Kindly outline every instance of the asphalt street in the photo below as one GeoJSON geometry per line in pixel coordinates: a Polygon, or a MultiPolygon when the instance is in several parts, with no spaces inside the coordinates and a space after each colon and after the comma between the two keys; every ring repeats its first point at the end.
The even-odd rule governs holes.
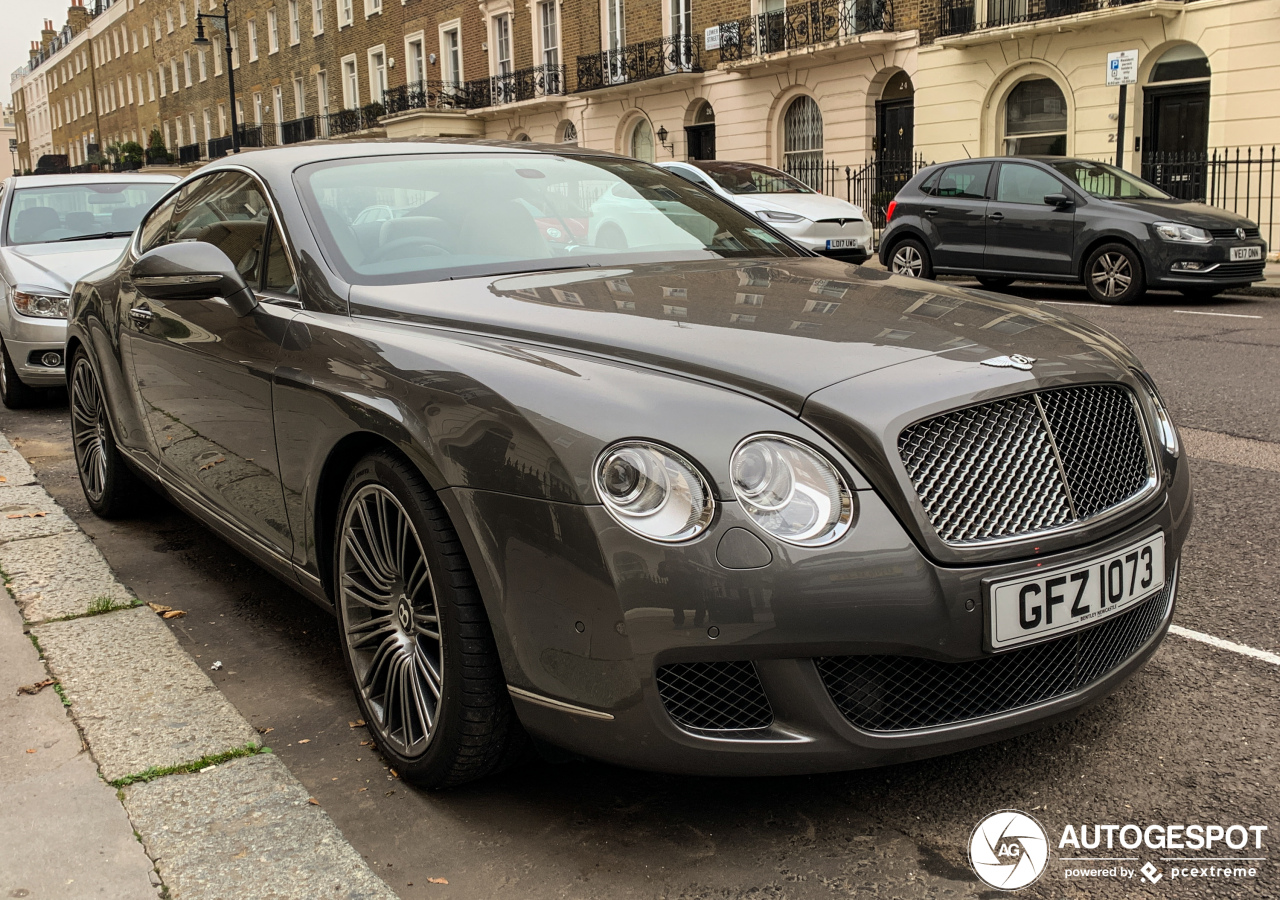
{"type": "MultiPolygon", "coordinates": [[[[95,541],[118,576],[140,599],[184,609],[188,615],[168,621],[182,643],[209,674],[372,866],[402,898],[696,898],[971,897],[1000,895],[980,884],[968,866],[965,849],[977,821],[995,810],[1014,807],[1039,818],[1055,843],[1066,824],[1253,824],[1270,826],[1260,851],[1215,855],[1268,857],[1280,842],[1280,772],[1277,765],[1280,666],[1173,635],[1145,669],[1109,699],[1069,722],[1007,742],[935,760],[861,772],[797,778],[699,779],[650,774],[575,760],[533,761],[497,779],[447,793],[425,795],[396,779],[368,742],[343,667],[332,619],[160,498],[135,520],[107,523],[89,514],[75,474],[65,405],[0,412],[0,427],[32,464],[43,484],[95,541]]],[[[1279,654],[1280,542],[1280,300],[1228,297],[1193,306],[1178,295],[1155,295],[1137,308],[1091,306],[1081,288],[1014,287],[1011,292],[1068,307],[1115,332],[1143,357],[1189,440],[1198,516],[1184,563],[1175,622],[1184,628],[1279,654]]],[[[1257,877],[1228,881],[1165,877],[1153,885],[1133,879],[1070,880],[1057,851],[1042,879],[1024,897],[1280,897],[1280,862],[1259,860],[1257,877]]],[[[1138,850],[1124,866],[1160,863],[1161,852],[1138,850]]]]}

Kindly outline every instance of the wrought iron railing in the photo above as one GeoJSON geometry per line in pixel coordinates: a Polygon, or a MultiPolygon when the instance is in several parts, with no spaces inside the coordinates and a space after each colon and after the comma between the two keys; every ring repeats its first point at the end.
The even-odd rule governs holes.
{"type": "MultiPolygon", "coordinates": [[[[260,125],[243,125],[239,127],[237,132],[240,148],[260,148],[276,146],[276,126],[271,123],[264,123],[260,125]]],[[[209,159],[216,159],[225,156],[232,151],[233,147],[232,139],[230,135],[209,139],[206,143],[207,155],[209,159]]]]}
{"type": "Polygon", "coordinates": [[[943,36],[964,34],[981,29],[1009,26],[1130,5],[1142,0],[984,0],[942,0],[940,30],[943,36]]]}
{"type": "Polygon", "coordinates": [[[413,110],[424,109],[464,109],[471,108],[467,85],[458,82],[444,81],[420,80],[386,90],[384,96],[384,106],[386,115],[394,115],[413,110]]]}
{"type": "Polygon", "coordinates": [[[1143,154],[1141,176],[1179,199],[1195,201],[1235,212],[1258,223],[1263,237],[1271,250],[1280,228],[1275,215],[1278,196],[1277,172],[1280,162],[1276,146],[1221,148],[1200,152],[1155,152],[1143,154]]]}
{"type": "Polygon", "coordinates": [[[567,88],[565,74],[565,67],[561,65],[537,65],[505,74],[494,76],[490,79],[490,105],[499,105],[564,94],[567,88]]]}
{"type": "Polygon", "coordinates": [[[192,164],[200,161],[200,152],[201,148],[199,143],[195,142],[178,148],[178,162],[181,164],[192,164]]]}
{"type": "Polygon", "coordinates": [[[721,61],[734,61],[786,50],[802,48],[871,32],[893,30],[892,0],[810,0],[810,2],[793,3],[780,10],[750,16],[719,24],[721,61]]]}
{"type": "Polygon", "coordinates": [[[701,53],[701,38],[697,36],[683,35],[634,43],[621,48],[577,57],[577,91],[595,90],[612,85],[635,82],[683,72],[702,72],[701,53]]]}
{"type": "Polygon", "coordinates": [[[358,132],[366,128],[364,114],[361,109],[343,109],[320,117],[322,125],[322,137],[336,137],[358,132]]]}
{"type": "Polygon", "coordinates": [[[837,197],[843,194],[845,200],[862,208],[865,217],[870,221],[876,243],[885,226],[888,206],[901,188],[922,168],[929,165],[920,154],[901,157],[868,158],[859,165],[840,165],[833,160],[794,160],[787,163],[784,169],[792,176],[821,193],[837,197]]]}
{"type": "Polygon", "coordinates": [[[281,144],[286,145],[317,139],[317,120],[315,116],[304,116],[280,123],[280,136],[281,144]]]}

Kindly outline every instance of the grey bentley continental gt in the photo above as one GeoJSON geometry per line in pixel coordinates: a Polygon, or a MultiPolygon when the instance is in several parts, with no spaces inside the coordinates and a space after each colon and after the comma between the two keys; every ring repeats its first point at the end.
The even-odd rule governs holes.
{"type": "Polygon", "coordinates": [[[1155,652],[1173,615],[1179,560],[1193,510],[1188,466],[1168,411],[1142,365],[1121,342],[1085,320],[1028,302],[860,269],[812,255],[748,214],[650,164],[579,148],[445,142],[288,147],[215,161],[172,190],[146,216],[120,260],[73,288],[67,366],[76,461],[88,504],[102,517],[124,515],[145,481],[335,615],[358,701],[379,747],[402,775],[428,788],[454,785],[502,769],[534,741],[627,766],[674,772],[741,775],[833,771],[919,758],[991,742],[1068,717],[1121,685],[1155,652]],[[390,219],[361,215],[372,206],[397,210],[390,219]]]}

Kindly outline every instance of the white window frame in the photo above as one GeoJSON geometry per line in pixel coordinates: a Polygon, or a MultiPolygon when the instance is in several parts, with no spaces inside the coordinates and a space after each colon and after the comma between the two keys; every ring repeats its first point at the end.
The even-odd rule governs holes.
{"type": "Polygon", "coordinates": [[[293,80],[293,87],[295,106],[295,118],[301,118],[306,115],[305,90],[305,82],[302,76],[296,76],[293,80]]]}
{"type": "Polygon", "coordinates": [[[382,0],[364,0],[364,17],[367,19],[375,15],[380,15],[382,12],[382,0]]]}
{"type": "Polygon", "coordinates": [[[349,54],[340,60],[340,70],[342,105],[342,109],[357,109],[359,104],[358,63],[355,54],[349,54]]]}
{"type": "Polygon", "coordinates": [[[279,52],[279,41],[278,18],[277,13],[275,8],[271,8],[267,12],[268,54],[270,55],[279,52]]]}
{"type": "Polygon", "coordinates": [[[156,98],[155,86],[153,79],[153,72],[148,69],[147,76],[147,86],[148,102],[154,102],[156,98]]]}
{"type": "Polygon", "coordinates": [[[219,102],[218,109],[219,137],[226,136],[229,134],[227,111],[225,104],[219,102]]]}
{"type": "Polygon", "coordinates": [[[545,66],[549,65],[553,66],[562,64],[561,53],[562,38],[561,21],[561,0],[541,0],[532,4],[532,31],[534,38],[535,61],[545,66]],[[548,42],[543,16],[546,9],[551,9],[554,17],[552,25],[553,35],[553,43],[548,42]],[[556,55],[553,61],[548,59],[548,50],[556,55]]]}
{"type": "Polygon", "coordinates": [[[197,129],[197,124],[194,112],[188,112],[188,126],[191,138],[190,143],[199,144],[199,133],[197,129]]]}
{"type": "Polygon", "coordinates": [[[465,79],[463,45],[461,40],[462,24],[460,18],[440,24],[438,30],[441,66],[441,80],[446,83],[463,83],[465,79]],[[456,62],[452,56],[448,35],[453,34],[456,41],[456,62]]]}
{"type": "Polygon", "coordinates": [[[288,6],[290,46],[296,46],[300,41],[300,27],[299,0],[288,0],[288,6]]]}
{"type": "Polygon", "coordinates": [[[205,50],[202,48],[197,51],[198,70],[199,80],[201,82],[206,81],[208,76],[207,56],[205,50]]]}
{"type": "Polygon", "coordinates": [[[250,18],[247,22],[248,48],[249,52],[248,60],[251,62],[255,61],[259,58],[258,49],[256,18],[250,18]]]}
{"type": "MultiPolygon", "coordinates": [[[[162,63],[157,69],[158,77],[159,96],[162,98],[167,97],[165,73],[165,68],[162,63]]],[[[100,97],[99,103],[100,107],[103,105],[100,97]]]]}
{"type": "Polygon", "coordinates": [[[192,75],[191,54],[191,50],[184,50],[183,55],[184,87],[189,88],[193,85],[192,75]]]}
{"type": "Polygon", "coordinates": [[[426,67],[425,35],[424,30],[405,36],[404,52],[407,83],[411,85],[417,82],[427,80],[426,67]]]}
{"type": "Polygon", "coordinates": [[[179,73],[177,56],[170,58],[170,66],[172,78],[172,92],[177,93],[179,89],[179,73]]]}
{"type": "Polygon", "coordinates": [[[317,105],[318,113],[322,116],[327,116],[330,111],[329,89],[326,70],[322,69],[316,72],[315,79],[317,94],[317,105]]]}
{"type": "Polygon", "coordinates": [[[274,122],[278,130],[284,120],[283,115],[283,85],[277,83],[272,90],[272,113],[274,122]]]}
{"type": "Polygon", "coordinates": [[[351,27],[354,22],[354,0],[335,0],[337,7],[337,11],[339,26],[340,30],[347,27],[351,27]]]}
{"type": "Polygon", "coordinates": [[[215,77],[223,75],[223,60],[225,53],[225,48],[222,37],[215,37],[213,40],[213,48],[212,52],[214,73],[215,77]]]}
{"type": "Polygon", "coordinates": [[[324,33],[324,0],[312,0],[313,14],[313,36],[318,36],[324,33]]]}
{"type": "Polygon", "coordinates": [[[204,108],[202,112],[202,117],[204,129],[205,140],[206,142],[212,139],[212,120],[209,108],[204,108]]]}
{"type": "Polygon", "coordinates": [[[229,33],[229,40],[232,53],[232,58],[231,60],[233,69],[239,69],[241,66],[239,47],[238,30],[231,30],[229,33]]]}
{"type": "Polygon", "coordinates": [[[387,58],[385,45],[380,45],[368,49],[367,54],[369,81],[369,103],[385,103],[385,93],[389,85],[387,71],[387,58]],[[380,59],[380,65],[375,61],[380,59]]]}
{"type": "Polygon", "coordinates": [[[600,19],[604,26],[601,33],[601,51],[621,49],[626,44],[626,29],[624,0],[601,0],[600,19]],[[614,17],[616,13],[616,23],[614,17]]]}
{"type": "Polygon", "coordinates": [[[184,28],[187,24],[187,17],[185,5],[185,0],[179,0],[178,4],[179,16],[179,26],[184,28]]]}
{"type": "Polygon", "coordinates": [[[263,97],[261,91],[257,91],[252,94],[254,117],[254,126],[260,126],[263,124],[263,97]]]}
{"type": "Polygon", "coordinates": [[[175,30],[173,13],[172,9],[168,9],[165,14],[166,16],[166,25],[168,34],[172,34],[175,30]]]}
{"type": "Polygon", "coordinates": [[[490,15],[490,74],[494,76],[511,74],[514,70],[514,63],[512,45],[512,15],[509,7],[490,15]]]}

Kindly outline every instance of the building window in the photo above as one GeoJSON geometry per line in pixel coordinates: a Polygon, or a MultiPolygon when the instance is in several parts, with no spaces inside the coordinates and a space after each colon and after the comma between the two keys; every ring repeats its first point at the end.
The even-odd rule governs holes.
{"type": "Polygon", "coordinates": [[[188,125],[191,143],[198,143],[199,139],[199,133],[197,129],[195,114],[190,112],[188,115],[188,125]]]}
{"type": "Polygon", "coordinates": [[[291,46],[299,43],[300,37],[300,28],[299,19],[298,0],[289,0],[287,9],[289,22],[289,38],[291,46]]]}
{"type": "Polygon", "coordinates": [[[319,115],[327,116],[330,110],[329,103],[329,97],[327,83],[327,76],[326,71],[322,70],[316,73],[316,84],[318,108],[319,115]]]}
{"type": "Polygon", "coordinates": [[[178,6],[179,14],[179,22],[180,26],[185,27],[187,23],[187,17],[184,0],[179,0],[178,6]]]}
{"type": "Polygon", "coordinates": [[[183,57],[184,79],[184,86],[190,88],[193,83],[192,76],[191,51],[184,51],[183,57]]]}
{"type": "Polygon", "coordinates": [[[337,0],[339,7],[339,22],[341,27],[349,26],[353,24],[353,0],[337,0]]]}
{"type": "Polygon", "coordinates": [[[154,102],[156,98],[152,73],[148,70],[147,75],[147,93],[149,102],[154,102]]]}
{"type": "Polygon", "coordinates": [[[323,0],[312,0],[313,4],[313,35],[319,35],[324,33],[324,27],[323,0]]]}
{"type": "MultiPolygon", "coordinates": [[[[159,94],[161,98],[166,97],[165,71],[164,67],[162,64],[157,71],[159,94]]],[[[100,97],[99,101],[99,105],[102,106],[102,101],[100,97]]]]}
{"type": "Polygon", "coordinates": [[[197,50],[198,68],[199,79],[202,83],[207,80],[207,62],[206,53],[203,49],[198,51],[197,50]]]}
{"type": "Polygon", "coordinates": [[[227,122],[227,112],[225,104],[220,103],[218,106],[218,116],[219,136],[225,136],[229,134],[227,122]]]}
{"type": "Polygon", "coordinates": [[[263,100],[261,92],[254,92],[252,97],[254,113],[254,124],[259,127],[263,121],[263,100]]]}
{"type": "Polygon", "coordinates": [[[221,75],[223,70],[224,46],[221,38],[214,38],[213,43],[213,52],[212,50],[214,72],[215,76],[221,75]]]}
{"type": "Polygon", "coordinates": [[[511,38],[511,20],[509,14],[503,14],[495,17],[493,21],[494,41],[497,50],[496,55],[496,75],[506,75],[512,73],[511,38]]]}
{"type": "Polygon", "coordinates": [[[269,54],[278,52],[279,46],[278,21],[276,11],[272,9],[267,12],[268,36],[268,49],[269,54]]]}
{"type": "Polygon", "coordinates": [[[343,109],[353,109],[359,104],[358,74],[357,64],[353,55],[342,60],[342,85],[343,109]]]}
{"type": "Polygon", "coordinates": [[[803,94],[791,102],[784,115],[784,167],[791,174],[803,182],[815,188],[821,184],[823,153],[823,122],[821,112],[815,100],[803,94]]]}
{"type": "Polygon", "coordinates": [[[230,43],[231,52],[232,68],[236,69],[240,68],[240,57],[238,35],[238,31],[234,31],[229,32],[228,39],[230,43]]]}
{"type": "Polygon", "coordinates": [[[1209,79],[1211,75],[1210,64],[1204,53],[1196,45],[1184,44],[1172,48],[1163,54],[1152,70],[1149,81],[1153,83],[1159,82],[1209,79]]]}
{"type": "Polygon", "coordinates": [[[1005,132],[1004,149],[1005,155],[1050,155],[1061,156],[1066,154],[1067,113],[1064,94],[1051,79],[1039,78],[1020,82],[1010,93],[1005,102],[1005,132]]]}
{"type": "Polygon", "coordinates": [[[250,19],[247,24],[248,34],[248,45],[249,61],[255,61],[259,58],[256,25],[256,20],[250,19]]]}
{"type": "Polygon", "coordinates": [[[560,143],[577,146],[578,141],[578,134],[576,126],[572,121],[565,120],[560,127],[558,141],[560,143]]]}
{"type": "Polygon", "coordinates": [[[647,162],[655,162],[655,147],[653,130],[647,119],[641,117],[636,119],[631,128],[628,142],[629,154],[635,159],[647,162]]]}
{"type": "Polygon", "coordinates": [[[442,80],[447,83],[458,83],[462,82],[463,72],[460,39],[460,26],[453,26],[443,31],[441,36],[442,62],[442,80]]]}
{"type": "Polygon", "coordinates": [[[171,79],[171,89],[175,94],[179,89],[179,80],[178,61],[176,57],[170,59],[171,79]]]}
{"type": "Polygon", "coordinates": [[[166,18],[167,33],[173,34],[174,29],[174,18],[172,9],[170,9],[165,12],[166,18]]]}
{"type": "Polygon", "coordinates": [[[424,40],[419,36],[406,42],[406,55],[408,62],[408,68],[407,79],[410,84],[421,82],[425,80],[424,40]]]}
{"type": "Polygon", "coordinates": [[[538,5],[539,15],[539,24],[542,47],[542,64],[550,68],[559,66],[559,29],[557,5],[557,0],[548,0],[538,5]]]}
{"type": "Polygon", "coordinates": [[[203,126],[205,138],[206,141],[211,140],[213,136],[211,126],[211,117],[209,109],[205,108],[202,114],[203,126]]]}
{"type": "Polygon", "coordinates": [[[283,120],[283,88],[280,84],[273,87],[272,100],[272,108],[273,120],[278,129],[283,120]]]}
{"type": "Polygon", "coordinates": [[[382,0],[365,0],[365,16],[367,18],[375,14],[380,14],[382,10],[382,0]]]}
{"type": "Polygon", "coordinates": [[[380,104],[385,102],[385,94],[387,87],[387,73],[385,49],[381,46],[368,52],[369,69],[370,102],[380,104]]]}

